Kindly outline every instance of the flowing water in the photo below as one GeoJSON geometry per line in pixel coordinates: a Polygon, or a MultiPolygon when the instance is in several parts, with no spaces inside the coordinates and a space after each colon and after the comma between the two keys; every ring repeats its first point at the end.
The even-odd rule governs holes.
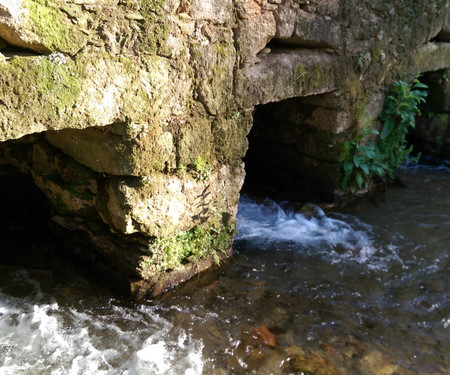
{"type": "Polygon", "coordinates": [[[312,205],[302,206],[286,202],[276,203],[268,199],[256,201],[244,196],[240,201],[238,235],[233,259],[156,300],[141,304],[133,304],[118,300],[75,278],[46,286],[45,275],[17,269],[3,270],[0,279],[0,374],[284,374],[448,374],[450,370],[449,250],[450,246],[450,168],[442,166],[425,166],[403,169],[400,174],[405,187],[395,186],[371,199],[348,208],[324,210],[312,205]]]}

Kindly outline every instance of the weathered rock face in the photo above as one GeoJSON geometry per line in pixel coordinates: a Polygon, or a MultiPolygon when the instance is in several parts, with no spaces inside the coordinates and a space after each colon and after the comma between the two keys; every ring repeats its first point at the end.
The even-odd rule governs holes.
{"type": "Polygon", "coordinates": [[[410,81],[415,74],[447,68],[450,60],[450,45],[444,41],[448,24],[449,1],[419,3],[372,1],[296,1],[277,4],[260,4],[259,11],[255,11],[255,2],[247,2],[238,9],[240,31],[237,35],[237,43],[241,50],[236,82],[236,100],[244,108],[255,109],[254,126],[250,135],[250,148],[246,161],[249,168],[271,171],[271,176],[265,180],[286,180],[281,185],[294,187],[296,175],[301,183],[306,180],[315,185],[313,189],[331,200],[339,193],[338,189],[341,176],[338,166],[341,144],[355,136],[361,128],[375,120],[381,111],[386,91],[395,79],[402,77],[410,81]],[[250,37],[257,32],[261,35],[258,39],[250,37]],[[273,16],[274,22],[269,22],[268,14],[273,16]]]}
{"type": "Polygon", "coordinates": [[[0,0],[0,142],[0,164],[10,165],[31,176],[53,205],[55,221],[70,231],[87,233],[92,247],[106,265],[127,279],[133,294],[140,297],[155,294],[211,265],[214,260],[227,255],[232,238],[239,194],[244,178],[243,158],[248,146],[246,137],[251,128],[255,109],[255,125],[250,148],[259,167],[270,171],[281,167],[289,174],[299,174],[332,193],[339,185],[338,163],[341,144],[380,112],[385,90],[401,74],[409,78],[419,73],[449,68],[449,0],[396,1],[318,0],[70,0],[0,0]]]}

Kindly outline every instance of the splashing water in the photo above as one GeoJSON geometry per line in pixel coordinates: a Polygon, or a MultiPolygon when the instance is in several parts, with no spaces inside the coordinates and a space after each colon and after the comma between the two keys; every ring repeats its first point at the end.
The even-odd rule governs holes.
{"type": "Polygon", "coordinates": [[[34,290],[33,294],[25,298],[11,296],[0,292],[0,367],[0,375],[25,374],[50,374],[54,375],[81,374],[121,374],[125,375],[142,374],[201,374],[203,366],[202,353],[203,345],[201,340],[193,340],[190,335],[184,331],[176,331],[171,323],[158,314],[155,307],[143,305],[133,309],[111,305],[99,309],[81,311],[74,308],[62,308],[54,301],[47,301],[41,291],[37,282],[28,278],[26,272],[16,273],[16,281],[30,286],[34,290]]]}
{"type": "Polygon", "coordinates": [[[275,247],[279,249],[295,249],[306,254],[317,254],[330,259],[332,263],[338,263],[344,261],[352,261],[360,263],[366,263],[370,268],[385,269],[388,261],[400,260],[396,254],[396,248],[393,244],[384,248],[375,245],[371,226],[362,222],[352,215],[334,214],[334,217],[326,215],[320,207],[310,204],[302,206],[301,210],[307,212],[303,213],[295,209],[295,206],[287,202],[277,203],[267,198],[261,204],[246,196],[243,196],[240,202],[238,214],[238,235],[236,239],[240,241],[246,240],[258,245],[262,249],[275,247]]]}

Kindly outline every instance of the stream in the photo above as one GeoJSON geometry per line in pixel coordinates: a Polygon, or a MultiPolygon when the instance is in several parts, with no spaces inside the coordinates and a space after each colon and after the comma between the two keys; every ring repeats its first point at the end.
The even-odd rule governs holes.
{"type": "Polygon", "coordinates": [[[48,283],[45,271],[0,268],[0,375],[33,374],[124,374],[209,374],[215,375],[238,374],[392,374],[448,374],[450,370],[450,304],[449,273],[450,223],[450,165],[442,164],[412,166],[398,171],[402,184],[389,187],[387,191],[348,207],[323,210],[317,206],[241,197],[238,216],[238,234],[234,246],[235,256],[218,267],[152,301],[137,304],[117,299],[76,275],[62,277],[60,282],[48,283]]]}

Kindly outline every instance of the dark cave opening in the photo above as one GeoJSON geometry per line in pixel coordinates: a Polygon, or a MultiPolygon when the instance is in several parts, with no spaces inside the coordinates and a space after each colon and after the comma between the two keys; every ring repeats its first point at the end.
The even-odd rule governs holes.
{"type": "Polygon", "coordinates": [[[428,94],[426,98],[426,102],[420,105],[421,115],[416,117],[416,123],[414,128],[410,132],[408,136],[408,143],[413,146],[413,152],[416,154],[420,153],[424,155],[450,160],[450,73],[448,69],[438,70],[439,71],[426,72],[420,77],[420,81],[428,86],[428,94]]]}
{"type": "MultiPolygon", "coordinates": [[[[65,216],[56,212],[48,198],[38,187],[33,177],[33,144],[46,142],[43,134],[36,134],[20,139],[0,143],[0,234],[1,238],[0,253],[0,276],[9,277],[17,272],[25,271],[50,290],[58,285],[77,283],[95,285],[112,292],[118,296],[129,296],[129,288],[123,277],[111,268],[109,264],[93,247],[88,234],[82,230],[66,228],[60,225],[65,216]]],[[[56,180],[59,176],[52,175],[56,180]]]]}
{"type": "Polygon", "coordinates": [[[51,221],[51,214],[50,205],[46,197],[36,186],[31,176],[20,172],[11,166],[2,166],[0,173],[0,235],[2,239],[2,244],[0,248],[0,264],[5,266],[18,267],[28,267],[42,269],[51,268],[51,259],[55,243],[55,239],[50,227],[51,221]]]}
{"type": "Polygon", "coordinates": [[[335,147],[343,138],[342,134],[335,134],[333,128],[338,120],[340,110],[335,104],[333,95],[324,94],[286,100],[257,106],[253,115],[254,119],[252,129],[248,136],[249,148],[244,159],[246,171],[246,178],[243,189],[243,193],[259,196],[266,196],[278,200],[315,201],[330,202],[334,200],[333,192],[336,185],[339,151],[339,147],[335,147]]]}

